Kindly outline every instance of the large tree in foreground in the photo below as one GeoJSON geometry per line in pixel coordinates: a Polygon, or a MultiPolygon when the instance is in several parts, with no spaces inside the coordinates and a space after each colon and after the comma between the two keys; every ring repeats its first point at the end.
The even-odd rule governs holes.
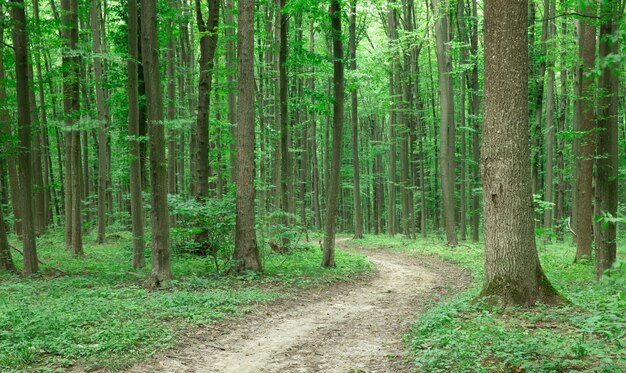
{"type": "Polygon", "coordinates": [[[485,104],[483,141],[481,151],[481,168],[483,181],[485,253],[485,280],[481,296],[493,296],[492,300],[504,304],[531,305],[538,301],[549,303],[559,302],[560,298],[544,274],[540,264],[535,242],[529,157],[528,70],[528,53],[527,30],[528,0],[485,0],[485,53],[484,90],[485,104]]]}
{"type": "Polygon", "coordinates": [[[344,117],[344,66],[343,61],[344,55],[343,48],[341,22],[341,6],[339,0],[331,0],[330,11],[330,15],[332,26],[332,38],[334,61],[334,92],[332,160],[330,178],[328,182],[327,210],[324,237],[322,267],[327,268],[335,268],[334,256],[334,252],[338,204],[340,189],[340,175],[342,151],[342,137],[344,117]]]}
{"type": "Polygon", "coordinates": [[[141,21],[143,69],[146,92],[150,154],[151,213],[152,235],[152,263],[151,280],[155,286],[160,286],[162,282],[172,278],[170,263],[169,236],[169,211],[167,201],[168,190],[165,151],[165,136],[161,76],[159,66],[159,47],[157,37],[157,23],[156,0],[141,0],[141,21]]]}
{"type": "MultiPolygon", "coordinates": [[[[34,219],[33,199],[31,197],[33,193],[31,130],[28,71],[28,39],[25,6],[23,0],[14,1],[11,11],[13,23],[13,32],[12,37],[15,61],[15,73],[17,104],[18,139],[19,149],[19,180],[21,196],[22,226],[24,259],[23,272],[27,276],[38,271],[38,265],[34,219]]],[[[5,224],[2,220],[0,224],[5,224]]]]}
{"type": "Polygon", "coordinates": [[[255,140],[255,121],[254,98],[255,89],[254,70],[254,0],[240,0],[238,6],[239,13],[238,38],[238,127],[236,132],[237,136],[236,179],[236,203],[237,211],[235,244],[236,248],[232,258],[237,261],[235,268],[239,270],[245,270],[262,271],[262,266],[258,249],[255,227],[255,191],[254,186],[255,166],[254,162],[255,140]]]}

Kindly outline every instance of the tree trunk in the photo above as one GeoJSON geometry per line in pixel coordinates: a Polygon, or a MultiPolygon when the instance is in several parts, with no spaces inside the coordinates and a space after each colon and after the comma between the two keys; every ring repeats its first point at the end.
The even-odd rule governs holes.
{"type": "MultiPolygon", "coordinates": [[[[176,119],[177,115],[176,104],[176,63],[174,39],[173,33],[174,29],[174,23],[171,17],[168,21],[168,27],[167,72],[167,119],[170,124],[170,128],[168,131],[168,149],[167,153],[168,161],[168,193],[173,195],[177,194],[177,173],[178,169],[177,164],[178,132],[173,123],[176,119]]],[[[178,13],[178,0],[169,0],[168,5],[178,13]]],[[[170,224],[175,225],[176,218],[174,214],[170,218],[170,224]]]]}
{"type": "Polygon", "coordinates": [[[340,192],[340,170],[341,166],[344,113],[344,66],[343,61],[344,57],[342,35],[341,19],[342,15],[341,6],[339,0],[331,0],[329,12],[330,14],[332,30],[334,76],[333,125],[333,138],[331,174],[328,184],[327,208],[324,239],[322,265],[323,268],[335,268],[334,252],[336,229],[338,204],[338,200],[340,192]]]}
{"type": "Polygon", "coordinates": [[[165,134],[163,122],[163,104],[161,88],[161,76],[159,66],[159,52],[157,36],[156,7],[156,0],[141,0],[141,14],[142,52],[144,69],[144,79],[146,86],[147,112],[148,116],[150,157],[151,211],[152,237],[152,265],[151,280],[154,286],[158,287],[165,281],[172,278],[170,263],[169,234],[169,214],[167,200],[167,175],[165,155],[165,134]]]}
{"type": "Polygon", "coordinates": [[[485,99],[484,128],[482,148],[482,174],[484,185],[483,193],[485,226],[485,279],[481,296],[493,296],[492,300],[498,303],[530,306],[540,301],[548,304],[558,302],[560,298],[545,276],[540,264],[535,244],[529,158],[528,61],[527,23],[528,0],[485,0],[485,99]]]}
{"type": "Polygon", "coordinates": [[[68,129],[65,136],[66,156],[66,215],[65,220],[66,246],[75,256],[83,256],[82,233],[82,202],[81,179],[80,131],[75,129],[80,113],[79,91],[80,87],[80,57],[75,55],[78,42],[78,11],[77,0],[61,0],[62,28],[67,50],[63,57],[63,87],[65,124],[68,129]]]}
{"type": "MultiPolygon", "coordinates": [[[[393,236],[397,233],[396,218],[396,137],[397,115],[398,107],[395,88],[397,84],[395,71],[398,70],[398,65],[397,56],[394,56],[392,63],[390,75],[390,85],[389,85],[391,105],[389,116],[389,141],[390,145],[389,154],[389,170],[387,218],[387,230],[389,236],[393,236]]],[[[394,49],[397,42],[397,15],[395,7],[395,0],[391,0],[388,17],[390,46],[394,49]]]]}
{"type": "MultiPolygon", "coordinates": [[[[354,232],[354,237],[358,239],[363,238],[363,226],[361,208],[359,163],[358,128],[358,109],[357,90],[354,86],[351,91],[351,115],[352,137],[353,178],[353,196],[354,232]]],[[[353,0],[350,5],[349,43],[350,53],[350,69],[355,72],[357,67],[356,62],[356,0],[353,0]]]]}
{"type": "MultiPolygon", "coordinates": [[[[609,63],[605,65],[599,80],[599,89],[601,93],[598,126],[600,130],[599,135],[596,180],[596,204],[601,216],[607,220],[600,222],[596,234],[596,276],[599,280],[606,270],[611,268],[616,259],[617,239],[616,232],[617,224],[605,218],[616,217],[618,212],[619,168],[619,146],[618,117],[619,99],[618,95],[619,75],[614,72],[619,70],[618,63],[609,63]]],[[[617,1],[602,3],[600,13],[604,22],[600,28],[600,39],[599,54],[601,59],[607,59],[610,55],[617,56],[619,51],[619,44],[616,35],[623,10],[619,6],[617,1]]]]}
{"type": "Polygon", "coordinates": [[[259,255],[255,226],[255,190],[254,186],[255,168],[254,162],[255,136],[255,121],[254,98],[255,94],[254,61],[254,0],[240,0],[238,4],[239,12],[237,37],[238,35],[238,85],[239,127],[237,131],[236,186],[236,198],[237,212],[234,260],[238,262],[234,268],[239,271],[249,270],[256,271],[262,271],[262,265],[259,255]]]}
{"type": "MultiPolygon", "coordinates": [[[[479,137],[481,124],[479,119],[480,115],[480,102],[479,89],[478,66],[478,25],[477,4],[477,0],[472,0],[472,15],[471,22],[470,51],[473,61],[471,76],[471,84],[472,92],[470,96],[471,104],[473,128],[472,139],[472,157],[474,162],[472,180],[472,189],[476,190],[481,187],[480,174],[480,142],[479,137]]],[[[480,218],[480,193],[472,190],[472,242],[479,242],[480,218]]]]}
{"type": "Polygon", "coordinates": [[[441,146],[440,159],[443,204],[447,242],[449,246],[457,246],[455,209],[454,198],[454,179],[455,167],[454,156],[455,152],[454,117],[454,103],[452,81],[452,62],[449,41],[448,17],[444,14],[439,15],[442,10],[447,8],[447,0],[432,0],[432,6],[438,16],[435,25],[435,31],[437,50],[438,74],[440,86],[440,96],[441,102],[440,106],[441,114],[440,139],[441,146]]]}
{"type": "MultiPolygon", "coordinates": [[[[545,143],[546,155],[545,185],[544,200],[548,206],[544,209],[543,226],[547,233],[553,225],[554,199],[554,185],[553,180],[555,131],[554,130],[555,88],[555,82],[554,59],[553,52],[556,47],[555,41],[556,33],[556,24],[554,18],[556,11],[556,3],[552,1],[547,9],[548,27],[547,43],[549,43],[549,50],[546,54],[547,64],[547,85],[546,120],[546,145],[545,143]]],[[[544,243],[550,243],[551,239],[550,234],[544,234],[544,243]]]]}
{"type": "MultiPolygon", "coordinates": [[[[587,75],[594,69],[595,63],[596,35],[596,27],[583,21],[580,23],[579,42],[579,55],[584,67],[584,71],[582,75],[581,94],[579,106],[580,114],[580,126],[579,130],[583,133],[579,140],[579,153],[577,159],[579,172],[577,176],[578,184],[578,208],[576,222],[577,243],[576,260],[583,259],[591,259],[592,254],[593,198],[593,188],[592,184],[593,176],[594,157],[596,149],[596,134],[593,130],[596,126],[594,90],[595,81],[594,77],[587,75]]],[[[584,13],[590,16],[595,16],[595,7],[587,7],[584,13]]]]}
{"type": "Polygon", "coordinates": [[[230,178],[231,182],[235,181],[236,152],[237,106],[237,90],[236,81],[237,66],[235,66],[236,57],[235,50],[235,23],[233,15],[234,9],[233,0],[226,0],[224,12],[226,59],[226,67],[227,73],[226,77],[227,83],[227,89],[228,121],[232,140],[230,150],[230,178]]]}
{"type": "Polygon", "coordinates": [[[197,147],[197,159],[198,163],[196,171],[195,194],[196,198],[202,200],[208,197],[209,185],[208,186],[209,168],[208,158],[209,146],[209,124],[210,102],[214,64],[214,60],[218,37],[217,29],[219,21],[219,0],[208,0],[209,8],[209,14],[206,24],[202,16],[201,0],[196,0],[196,13],[199,32],[202,34],[200,38],[200,77],[198,89],[197,147]]]}
{"type": "Polygon", "coordinates": [[[140,143],[138,139],[139,133],[139,111],[138,78],[138,17],[137,0],[128,0],[128,48],[129,58],[127,62],[128,80],[127,84],[128,90],[128,127],[130,162],[130,183],[132,226],[133,240],[133,268],[143,268],[145,265],[145,259],[144,255],[145,247],[145,226],[142,196],[141,159],[140,143]]]}
{"type": "Polygon", "coordinates": [[[100,56],[103,52],[100,39],[100,28],[98,27],[100,15],[100,2],[97,0],[92,0],[90,11],[94,58],[94,77],[96,89],[96,95],[98,118],[98,161],[99,165],[98,172],[98,221],[96,242],[100,244],[105,243],[107,197],[108,171],[108,155],[106,129],[108,126],[108,110],[105,96],[103,66],[100,56]]]}
{"type": "Polygon", "coordinates": [[[19,182],[21,195],[22,231],[24,259],[23,270],[23,275],[29,275],[38,271],[38,265],[34,219],[33,198],[31,143],[31,128],[28,72],[28,39],[24,0],[16,0],[11,10],[13,25],[12,41],[14,49],[15,67],[16,92],[18,115],[18,139],[19,151],[18,155],[19,165],[19,182]]]}
{"type": "MultiPolygon", "coordinates": [[[[16,272],[17,270],[13,262],[12,258],[9,244],[7,236],[6,225],[4,219],[3,213],[0,207],[0,271],[5,271],[16,272]]],[[[0,13],[3,12],[0,5],[0,13]]]]}
{"type": "MultiPolygon", "coordinates": [[[[6,155],[9,182],[11,193],[11,203],[15,222],[14,227],[15,231],[18,236],[22,236],[21,197],[19,185],[19,181],[15,155],[18,153],[12,141],[6,141],[4,145],[5,157],[6,155]]],[[[4,138],[9,139],[13,138],[13,133],[11,127],[11,121],[9,115],[9,110],[5,104],[0,107],[0,133],[4,138]]],[[[4,40],[4,27],[6,27],[5,16],[4,11],[0,3],[0,40],[4,40]]],[[[4,82],[6,78],[5,74],[4,59],[0,58],[0,81],[4,82]]],[[[0,102],[6,102],[7,98],[6,90],[4,84],[0,84],[0,102]]],[[[4,55],[4,44],[0,43],[0,56],[4,55]]]]}
{"type": "MultiPolygon", "coordinates": [[[[565,139],[559,137],[557,149],[557,186],[555,202],[555,213],[554,220],[556,237],[558,241],[563,241],[564,231],[563,221],[565,214],[565,177],[564,151],[565,139]]],[[[564,48],[560,57],[561,70],[560,75],[560,105],[558,123],[558,133],[565,131],[565,123],[567,112],[567,105],[568,101],[567,94],[567,81],[568,71],[565,66],[565,60],[567,52],[564,48]]],[[[561,35],[567,35],[567,21],[563,18],[561,29],[561,35]]],[[[560,1],[563,5],[564,0],[560,1]]]]}

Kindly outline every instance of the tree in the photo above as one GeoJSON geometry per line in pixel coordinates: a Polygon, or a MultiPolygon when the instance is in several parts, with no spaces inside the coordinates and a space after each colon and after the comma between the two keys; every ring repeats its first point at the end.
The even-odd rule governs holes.
{"type": "Polygon", "coordinates": [[[454,197],[455,145],[454,104],[452,81],[452,60],[450,48],[449,32],[447,12],[448,0],[432,0],[432,6],[437,17],[435,25],[435,34],[437,49],[437,60],[441,102],[440,107],[441,112],[440,139],[441,146],[440,157],[443,209],[447,241],[449,246],[457,246],[454,197]]]}
{"type": "MultiPolygon", "coordinates": [[[[76,53],[78,41],[78,9],[77,0],[61,0],[62,18],[62,34],[65,41],[66,50],[63,56],[63,103],[65,118],[65,125],[68,130],[66,134],[65,159],[67,172],[66,176],[65,201],[65,224],[66,246],[75,256],[83,256],[82,229],[82,208],[81,175],[80,132],[76,127],[80,114],[79,92],[80,88],[80,55],[76,53]]],[[[24,220],[28,219],[24,215],[24,220]]]]}
{"type": "MultiPolygon", "coordinates": [[[[353,207],[355,238],[359,239],[363,238],[363,226],[361,210],[361,200],[360,196],[361,192],[360,185],[359,160],[358,114],[358,99],[356,85],[351,88],[351,116],[352,138],[353,175],[353,207]]],[[[357,67],[356,50],[356,0],[352,0],[350,10],[349,38],[350,60],[350,69],[356,71],[357,67]]]]}
{"type": "Polygon", "coordinates": [[[322,267],[327,268],[335,268],[334,252],[336,229],[340,180],[340,173],[342,153],[342,148],[344,113],[344,93],[345,89],[344,80],[344,66],[343,62],[344,54],[343,50],[341,16],[342,16],[341,5],[339,0],[331,0],[329,12],[331,20],[332,34],[334,76],[333,83],[334,90],[333,105],[333,137],[331,174],[328,183],[327,209],[325,227],[323,250],[322,267]]]}
{"type": "Polygon", "coordinates": [[[262,271],[262,265],[259,254],[256,236],[255,223],[255,190],[254,185],[255,167],[254,163],[255,141],[255,118],[254,101],[255,97],[254,62],[254,0],[240,0],[238,4],[239,13],[237,34],[238,40],[238,115],[236,171],[236,198],[237,214],[235,238],[235,251],[232,258],[237,261],[235,268],[240,271],[247,270],[262,271]]]}
{"type": "Polygon", "coordinates": [[[151,211],[152,239],[152,261],[151,280],[154,286],[158,287],[165,281],[172,278],[170,262],[169,233],[169,214],[167,200],[168,191],[165,152],[165,137],[161,80],[161,75],[159,65],[159,50],[157,37],[156,8],[156,0],[141,0],[141,22],[143,69],[146,88],[147,110],[149,133],[150,161],[151,211]]]}
{"type": "Polygon", "coordinates": [[[530,178],[529,118],[528,107],[527,32],[528,0],[485,0],[485,102],[483,139],[481,151],[485,229],[485,278],[481,296],[493,296],[496,301],[506,304],[531,305],[539,301],[546,303],[557,303],[560,298],[544,274],[536,250],[530,178]]]}
{"type": "MultiPolygon", "coordinates": [[[[576,260],[583,259],[591,259],[592,249],[593,185],[593,170],[597,139],[594,130],[596,124],[594,91],[595,79],[590,72],[594,69],[595,63],[596,37],[596,27],[587,21],[581,21],[579,25],[579,58],[583,65],[583,71],[579,78],[580,93],[582,97],[578,97],[579,125],[578,130],[582,135],[579,141],[576,157],[578,175],[575,177],[577,181],[577,208],[572,212],[577,215],[575,221],[576,241],[577,245],[576,260]]],[[[585,9],[584,13],[589,16],[595,16],[595,6],[592,4],[585,9]]]]}
{"type": "Polygon", "coordinates": [[[96,241],[101,244],[105,242],[106,221],[106,215],[108,174],[108,168],[109,164],[108,160],[107,137],[106,133],[109,117],[104,88],[104,73],[102,61],[100,56],[103,52],[100,37],[100,13],[101,15],[100,2],[97,0],[91,0],[90,13],[94,59],[94,76],[96,88],[96,95],[98,118],[98,158],[99,162],[98,175],[98,218],[97,237],[96,241]]]}
{"type": "Polygon", "coordinates": [[[604,219],[596,231],[596,276],[599,280],[603,275],[605,270],[611,268],[616,259],[617,243],[617,231],[616,222],[610,219],[617,216],[619,196],[619,155],[618,111],[619,103],[618,90],[619,84],[618,63],[611,59],[611,55],[616,56],[619,50],[619,40],[616,36],[620,19],[623,14],[623,1],[603,1],[599,12],[603,22],[600,28],[599,54],[604,67],[599,80],[600,101],[598,127],[601,131],[599,133],[596,181],[596,204],[597,210],[604,219]]]}
{"type": "MultiPolygon", "coordinates": [[[[18,113],[19,175],[20,190],[21,196],[22,232],[24,259],[23,274],[28,275],[38,272],[38,265],[34,219],[33,198],[33,183],[31,149],[31,131],[28,68],[28,42],[27,23],[24,4],[23,0],[16,0],[12,5],[11,13],[13,22],[13,30],[12,37],[15,61],[15,75],[18,113]]],[[[4,220],[0,220],[0,224],[4,224],[4,220]]]]}
{"type": "Polygon", "coordinates": [[[198,164],[194,194],[198,199],[203,200],[208,197],[209,187],[208,183],[209,171],[209,118],[210,102],[215,53],[217,47],[218,35],[217,29],[219,21],[219,0],[208,0],[209,10],[208,18],[206,22],[203,18],[202,13],[201,0],[196,0],[196,14],[198,26],[198,30],[201,34],[200,39],[200,77],[198,89],[197,143],[197,150],[198,164]]]}
{"type": "Polygon", "coordinates": [[[6,225],[1,207],[0,210],[0,271],[6,271],[15,272],[17,271],[12,259],[10,248],[7,236],[6,225]]]}
{"type": "Polygon", "coordinates": [[[144,255],[145,247],[145,226],[142,196],[141,159],[141,153],[139,139],[139,108],[138,85],[138,42],[139,38],[138,33],[138,17],[137,0],[128,0],[128,51],[129,57],[127,61],[127,65],[128,79],[127,83],[128,97],[128,127],[130,162],[130,179],[131,209],[133,244],[133,268],[143,268],[145,265],[145,259],[144,255]]]}

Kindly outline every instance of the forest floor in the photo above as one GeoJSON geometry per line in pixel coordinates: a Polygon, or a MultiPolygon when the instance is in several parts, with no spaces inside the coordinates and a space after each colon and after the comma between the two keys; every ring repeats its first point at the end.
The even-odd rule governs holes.
{"type": "Polygon", "coordinates": [[[430,257],[418,257],[376,249],[372,250],[356,249],[368,257],[377,269],[375,274],[359,281],[337,284],[276,302],[261,305],[253,312],[245,316],[197,330],[183,343],[184,347],[158,355],[149,362],[134,367],[131,372],[313,372],[397,372],[413,370],[406,363],[405,355],[406,347],[402,340],[418,314],[444,297],[463,290],[470,281],[470,274],[458,267],[430,257]]]}

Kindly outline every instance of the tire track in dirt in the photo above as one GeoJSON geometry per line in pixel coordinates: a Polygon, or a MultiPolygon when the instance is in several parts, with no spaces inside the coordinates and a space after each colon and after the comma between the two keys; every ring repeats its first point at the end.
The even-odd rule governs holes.
{"type": "Polygon", "coordinates": [[[365,281],[330,286],[317,292],[263,307],[245,317],[219,325],[202,328],[186,346],[157,357],[145,364],[134,367],[130,372],[216,372],[233,373],[256,372],[394,372],[410,371],[403,358],[405,348],[402,339],[418,313],[443,296],[462,289],[469,281],[469,276],[459,268],[429,257],[414,257],[381,250],[358,250],[368,256],[378,273],[365,281]]]}

